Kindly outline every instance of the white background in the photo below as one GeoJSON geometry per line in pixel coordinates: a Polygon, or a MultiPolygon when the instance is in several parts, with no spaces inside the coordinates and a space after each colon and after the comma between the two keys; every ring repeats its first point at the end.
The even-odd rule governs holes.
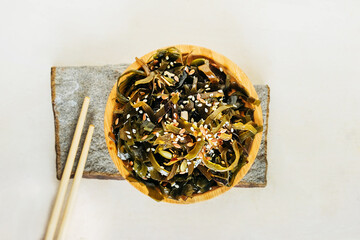
{"type": "Polygon", "coordinates": [[[308,239],[360,239],[360,185],[360,1],[269,1],[265,0],[249,1],[91,1],[7,1],[1,0],[0,12],[0,239],[42,239],[58,185],[55,174],[54,128],[50,87],[50,67],[72,65],[101,65],[133,62],[135,56],[140,56],[154,49],[174,44],[193,44],[210,48],[229,57],[244,70],[254,84],[268,84],[271,89],[268,147],[268,187],[261,189],[234,189],[210,201],[185,206],[157,203],[140,193],[124,181],[82,180],[67,239],[308,239]]]}

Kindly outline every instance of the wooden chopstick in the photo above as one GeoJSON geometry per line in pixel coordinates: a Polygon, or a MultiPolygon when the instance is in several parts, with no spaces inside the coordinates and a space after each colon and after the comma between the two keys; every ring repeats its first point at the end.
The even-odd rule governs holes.
{"type": "Polygon", "coordinates": [[[57,194],[55,202],[50,218],[44,240],[53,240],[63,203],[65,195],[68,185],[75,158],[79,143],[87,112],[89,105],[90,97],[85,97],[77,124],[71,145],[65,166],[60,183],[57,194]]]}
{"type": "Polygon", "coordinates": [[[61,240],[64,238],[67,227],[69,220],[68,220],[70,215],[73,208],[75,198],[76,198],[80,182],[82,178],[83,173],[88,153],[92,137],[94,130],[94,125],[90,125],[87,133],[86,137],[81,154],[78,164],[73,183],[68,200],[67,204],[66,204],[63,217],[61,222],[57,240],[61,240]]]}

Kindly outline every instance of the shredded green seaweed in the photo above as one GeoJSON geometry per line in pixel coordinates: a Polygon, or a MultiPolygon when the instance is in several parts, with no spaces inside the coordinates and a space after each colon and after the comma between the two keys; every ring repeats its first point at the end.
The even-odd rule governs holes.
{"type": "Polygon", "coordinates": [[[130,172],[129,180],[134,181],[139,181],[147,187],[149,196],[159,201],[167,197],[178,200],[185,199],[221,186],[232,186],[236,175],[246,163],[246,158],[253,139],[257,133],[262,131],[262,126],[258,126],[254,121],[254,109],[261,101],[250,96],[247,90],[232,80],[232,76],[216,62],[203,56],[196,56],[189,53],[182,54],[175,46],[165,49],[160,49],[146,62],[136,58],[141,68],[123,73],[118,79],[116,99],[117,103],[114,113],[113,131],[112,135],[118,148],[118,155],[130,172]]]}

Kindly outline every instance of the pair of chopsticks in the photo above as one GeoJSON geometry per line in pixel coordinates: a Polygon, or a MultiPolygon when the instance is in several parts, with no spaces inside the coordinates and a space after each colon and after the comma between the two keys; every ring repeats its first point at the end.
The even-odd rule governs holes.
{"type": "Polygon", "coordinates": [[[71,190],[64,211],[59,228],[58,235],[57,239],[54,237],[57,227],[60,215],[63,205],[65,196],[69,183],[70,177],[73,167],[84,124],[86,117],[87,112],[89,105],[90,99],[89,97],[85,97],[75,131],[69,152],[65,166],[60,183],[55,202],[48,225],[44,240],[62,239],[64,238],[70,215],[74,205],[74,200],[75,200],[83,173],[91,141],[92,136],[94,131],[94,125],[90,125],[87,133],[76,171],[71,190]]]}

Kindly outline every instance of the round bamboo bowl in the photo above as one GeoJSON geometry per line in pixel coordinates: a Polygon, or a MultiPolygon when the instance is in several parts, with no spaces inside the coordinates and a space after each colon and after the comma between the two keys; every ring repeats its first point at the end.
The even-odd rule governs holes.
{"type": "MultiPolygon", "coordinates": [[[[197,46],[189,45],[174,45],[183,53],[190,53],[208,58],[213,60],[225,69],[225,71],[232,75],[238,83],[248,90],[250,95],[258,100],[258,96],[251,82],[242,70],[233,62],[224,56],[209,49],[197,46]]],[[[121,159],[117,155],[117,149],[115,144],[109,137],[109,132],[111,132],[111,128],[113,121],[113,111],[116,104],[115,100],[116,98],[116,82],[111,91],[106,105],[104,119],[104,130],[106,143],[111,157],[117,168],[122,176],[129,181],[131,185],[132,185],[141,192],[148,195],[148,191],[143,183],[133,180],[124,165],[121,159]]],[[[164,198],[162,201],[170,203],[181,204],[186,204],[198,202],[213,198],[227,191],[232,187],[239,183],[249,170],[253,163],[258,152],[262,137],[262,133],[258,133],[253,140],[248,157],[248,163],[242,167],[235,178],[234,184],[230,187],[222,186],[201,194],[196,194],[191,198],[176,200],[168,198],[164,198]]],[[[260,106],[255,106],[254,119],[256,124],[263,125],[262,111],[260,106]]],[[[156,49],[140,58],[146,63],[149,59],[156,51],[156,49]]],[[[133,62],[125,71],[132,69],[139,69],[140,65],[136,62],[133,62]]]]}

